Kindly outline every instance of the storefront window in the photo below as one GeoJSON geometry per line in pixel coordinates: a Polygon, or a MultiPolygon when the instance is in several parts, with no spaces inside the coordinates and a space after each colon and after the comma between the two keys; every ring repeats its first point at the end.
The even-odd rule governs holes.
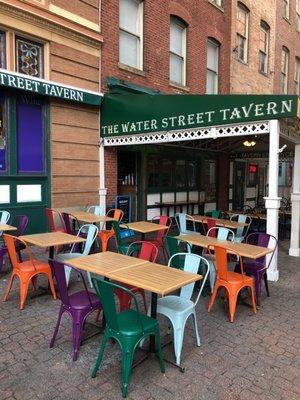
{"type": "Polygon", "coordinates": [[[188,170],[187,172],[188,180],[188,184],[189,188],[193,188],[196,187],[196,162],[188,162],[187,166],[188,170]]]}
{"type": "Polygon", "coordinates": [[[158,161],[156,156],[148,156],[147,165],[147,175],[148,187],[158,187],[159,167],[158,161]]]}
{"type": "Polygon", "coordinates": [[[176,161],[175,172],[175,179],[176,187],[179,188],[184,188],[186,185],[186,177],[185,160],[178,160],[176,161]]]}
{"type": "Polygon", "coordinates": [[[163,159],[162,162],[162,186],[165,187],[171,187],[173,184],[172,174],[173,168],[173,164],[171,160],[163,159]]]}
{"type": "Polygon", "coordinates": [[[43,78],[44,73],[43,68],[43,45],[20,37],[16,37],[16,62],[17,72],[24,74],[33,76],[43,78]]]}
{"type": "Polygon", "coordinates": [[[6,53],[5,48],[6,50],[5,43],[5,33],[0,31],[0,66],[1,68],[5,68],[6,64],[6,53]]]}
{"type": "Polygon", "coordinates": [[[2,93],[0,93],[0,172],[2,172],[6,171],[6,156],[7,150],[6,129],[6,123],[5,106],[4,97],[2,93]]]}
{"type": "Polygon", "coordinates": [[[215,160],[205,160],[202,169],[202,186],[205,193],[205,200],[206,202],[215,201],[216,197],[216,164],[215,160]]]}

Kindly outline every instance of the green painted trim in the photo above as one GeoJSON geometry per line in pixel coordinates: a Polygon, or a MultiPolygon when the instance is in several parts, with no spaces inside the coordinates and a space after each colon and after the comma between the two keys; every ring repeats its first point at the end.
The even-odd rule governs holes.
{"type": "Polygon", "coordinates": [[[130,93],[139,94],[149,94],[151,95],[159,93],[159,91],[139,85],[128,81],[118,79],[118,78],[112,76],[108,76],[106,82],[107,82],[107,86],[109,89],[109,93],[114,94],[126,94],[130,93]]]}

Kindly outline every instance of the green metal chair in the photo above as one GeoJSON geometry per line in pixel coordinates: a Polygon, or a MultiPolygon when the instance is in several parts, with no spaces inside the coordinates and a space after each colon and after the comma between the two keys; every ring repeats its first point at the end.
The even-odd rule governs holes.
{"type": "Polygon", "coordinates": [[[164,374],[165,370],[161,345],[161,341],[158,321],[140,313],[136,297],[131,291],[117,284],[92,277],[94,287],[102,305],[106,323],[105,329],[95,366],[92,373],[92,378],[95,378],[100,365],[102,361],[106,344],[109,339],[113,338],[119,345],[121,350],[122,384],[121,388],[123,397],[127,397],[129,380],[132,367],[134,353],[140,341],[150,335],[155,335],[160,365],[160,371],[164,374]],[[124,291],[133,298],[136,310],[130,309],[117,314],[116,307],[114,291],[117,288],[124,291]]]}
{"type": "Polygon", "coordinates": [[[205,212],[205,216],[208,216],[216,219],[220,218],[220,211],[216,210],[210,210],[212,211],[205,212]]]}
{"type": "Polygon", "coordinates": [[[115,237],[116,243],[118,250],[119,253],[126,255],[130,244],[123,239],[130,238],[134,237],[134,232],[126,226],[127,225],[122,223],[123,227],[124,225],[124,229],[122,228],[121,230],[120,226],[120,222],[118,221],[112,221],[112,226],[115,233],[115,237]]]}

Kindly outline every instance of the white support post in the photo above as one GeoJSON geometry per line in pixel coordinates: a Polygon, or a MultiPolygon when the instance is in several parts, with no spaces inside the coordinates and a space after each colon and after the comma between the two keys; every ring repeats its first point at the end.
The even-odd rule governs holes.
{"type": "MultiPolygon", "coordinates": [[[[280,128],[278,120],[271,120],[270,123],[269,146],[269,186],[268,197],[265,197],[265,206],[267,210],[267,233],[271,234],[278,239],[278,219],[280,204],[280,197],[278,197],[278,175],[279,157],[278,153],[279,145],[279,136],[280,128]]],[[[268,280],[277,281],[279,276],[277,265],[278,261],[278,254],[277,250],[273,257],[272,262],[267,271],[268,280]]]]}
{"type": "Polygon", "coordinates": [[[100,205],[102,209],[104,214],[106,214],[106,198],[107,190],[105,187],[105,160],[104,151],[103,138],[100,138],[99,153],[99,205],[100,205]]]}
{"type": "Polygon", "coordinates": [[[289,255],[299,257],[300,255],[300,173],[299,175],[300,167],[300,144],[296,144],[295,147],[294,163],[293,180],[293,191],[291,195],[292,208],[291,223],[291,233],[290,244],[289,255]]]}

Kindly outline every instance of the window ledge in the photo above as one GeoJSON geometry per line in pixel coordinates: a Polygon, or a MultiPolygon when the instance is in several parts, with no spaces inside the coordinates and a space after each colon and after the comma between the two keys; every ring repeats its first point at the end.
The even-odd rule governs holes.
{"type": "Polygon", "coordinates": [[[172,81],[169,81],[169,85],[174,88],[187,92],[190,92],[190,88],[188,86],[184,86],[172,81]]]}
{"type": "Polygon", "coordinates": [[[269,77],[269,73],[268,72],[264,72],[260,70],[258,70],[259,73],[265,77],[269,78],[267,77],[269,77]]]}
{"type": "Polygon", "coordinates": [[[236,61],[246,66],[249,66],[248,62],[246,62],[238,58],[236,58],[236,61]]]}
{"type": "Polygon", "coordinates": [[[291,23],[290,19],[284,16],[283,17],[283,18],[287,23],[291,25],[291,23]]]}
{"type": "Polygon", "coordinates": [[[120,63],[118,63],[118,66],[119,68],[128,72],[135,73],[133,74],[139,75],[144,77],[146,76],[146,72],[142,70],[120,63]]]}
{"type": "Polygon", "coordinates": [[[209,3],[220,11],[224,13],[224,8],[221,6],[220,6],[217,4],[212,0],[208,0],[209,3]]]}

